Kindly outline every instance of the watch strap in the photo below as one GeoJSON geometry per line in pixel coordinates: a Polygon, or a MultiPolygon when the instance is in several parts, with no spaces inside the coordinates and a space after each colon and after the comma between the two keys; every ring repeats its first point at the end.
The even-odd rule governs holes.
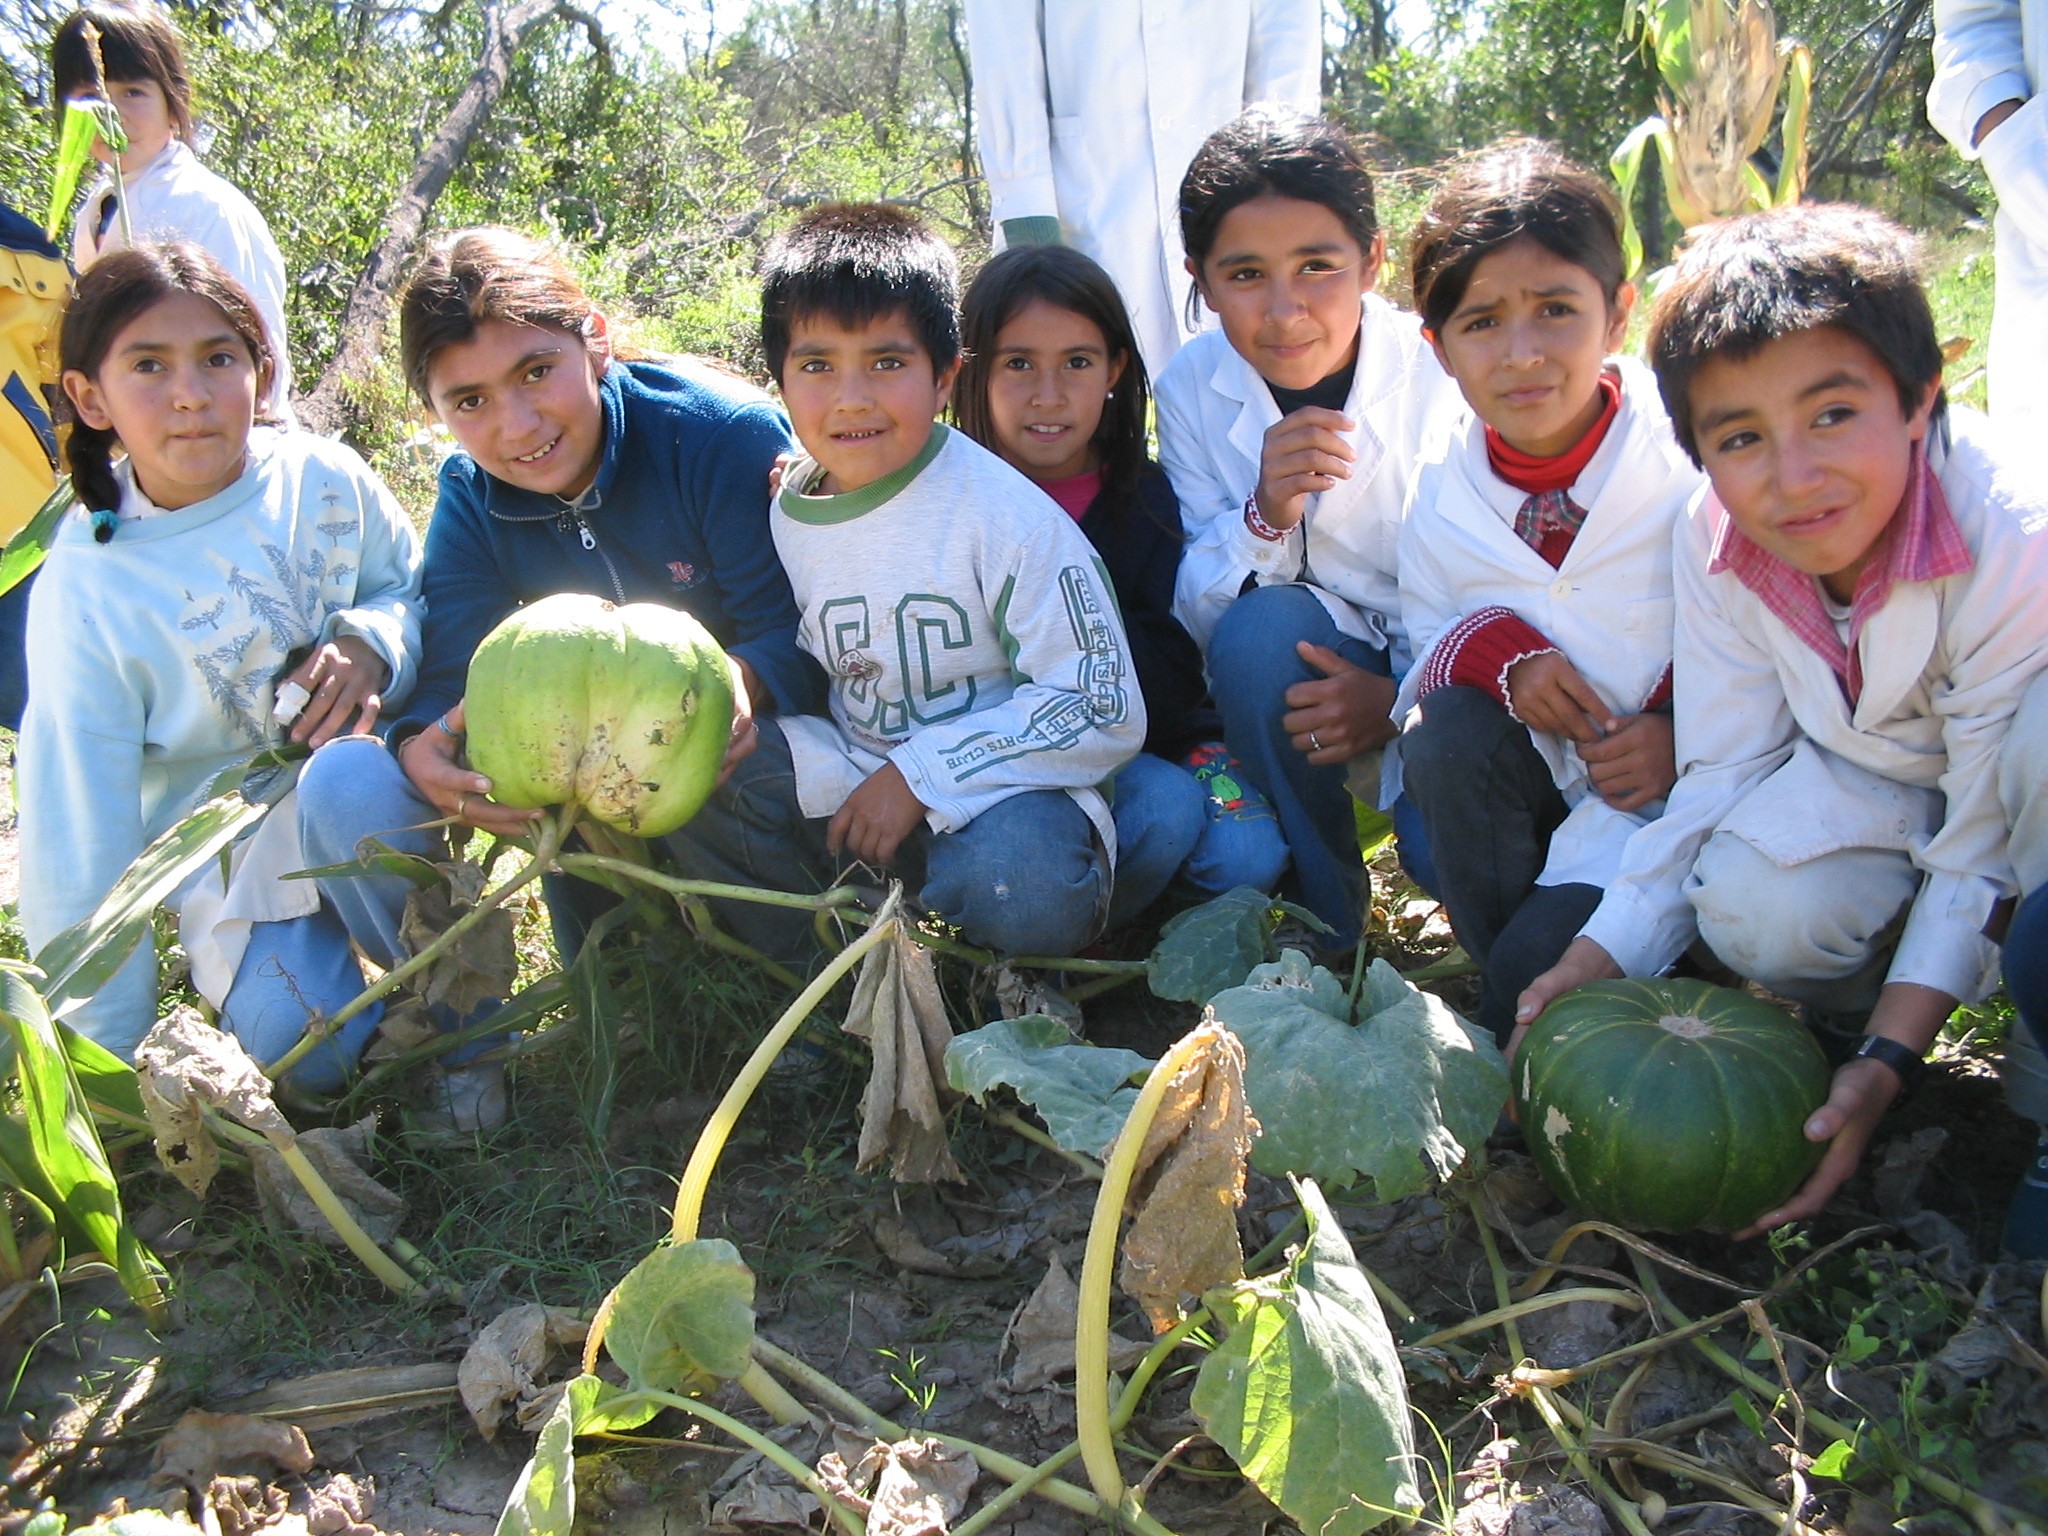
{"type": "Polygon", "coordinates": [[[1875,1060],[1890,1068],[1899,1079],[1903,1090],[1909,1090],[1917,1084],[1925,1069],[1925,1062],[1919,1054],[1899,1042],[1884,1036],[1866,1034],[1861,1039],[1855,1053],[1856,1058],[1875,1060]]]}

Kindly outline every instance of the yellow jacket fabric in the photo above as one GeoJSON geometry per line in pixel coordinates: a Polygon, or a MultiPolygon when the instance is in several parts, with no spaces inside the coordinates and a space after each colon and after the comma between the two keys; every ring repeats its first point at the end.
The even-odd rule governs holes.
{"type": "Polygon", "coordinates": [[[70,292],[70,271],[59,253],[27,219],[0,204],[0,542],[14,537],[46,499],[55,483],[58,443],[51,410],[58,385],[57,341],[59,323],[70,292]]]}

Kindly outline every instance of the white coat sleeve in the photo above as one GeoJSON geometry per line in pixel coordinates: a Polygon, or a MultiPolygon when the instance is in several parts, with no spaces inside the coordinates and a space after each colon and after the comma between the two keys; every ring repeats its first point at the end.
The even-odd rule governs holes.
{"type": "Polygon", "coordinates": [[[1051,164],[1051,137],[1042,0],[967,0],[965,10],[983,169],[989,185],[993,220],[999,229],[1005,221],[1031,217],[1056,217],[1059,211],[1051,164]]]}
{"type": "Polygon", "coordinates": [[[1155,397],[1161,463],[1179,500],[1186,542],[1176,577],[1174,615],[1204,652],[1225,610],[1253,575],[1276,581],[1292,580],[1301,573],[1305,536],[1299,524],[1280,542],[1261,540],[1250,531],[1242,512],[1252,485],[1233,485],[1206,447],[1199,417],[1198,385],[1181,387],[1162,387],[1155,397]]]}
{"type": "Polygon", "coordinates": [[[2004,100],[2025,100],[2032,94],[2025,67],[2020,0],[1934,0],[1933,78],[1926,102],[1929,121],[1967,159],[1976,159],[1980,150],[1972,143],[1976,126],[1986,112],[2004,100]]]}
{"type": "Polygon", "coordinates": [[[1442,542],[1431,530],[1437,522],[1436,493],[1444,469],[1437,463],[1422,466],[1412,486],[1397,541],[1397,569],[1399,573],[1400,617],[1414,660],[1405,678],[1397,712],[1413,702],[1409,691],[1421,681],[1429,655],[1443,635],[1463,618],[1450,576],[1437,556],[1442,542]]]}
{"type": "Polygon", "coordinates": [[[1708,837],[1742,797],[1789,759],[1799,731],[1771,655],[1733,622],[1718,600],[1717,583],[1707,575],[1707,513],[1700,507],[1676,532],[1675,555],[1674,705],[1678,778],[1661,815],[1629,835],[1619,872],[1581,933],[1597,942],[1629,976],[1658,975],[1684,952],[1697,934],[1696,917],[1682,887],[1708,837]]]}
{"type": "MultiPolygon", "coordinates": [[[[29,648],[31,693],[20,739],[17,785],[22,921],[32,955],[96,908],[145,845],[141,782],[146,719],[144,685],[108,646],[89,604],[76,603],[60,571],[47,571],[32,597],[29,648]]],[[[92,998],[65,1016],[65,1021],[126,1060],[155,1019],[155,955],[147,935],[137,952],[92,998]]]]}
{"type": "Polygon", "coordinates": [[[1322,0],[1254,0],[1251,43],[1246,72],[1246,102],[1281,102],[1313,115],[1320,110],[1322,82],[1322,0]]]}
{"type": "Polygon", "coordinates": [[[1998,899],[2019,893],[2009,854],[2009,830],[1997,788],[1998,758],[2024,686],[2048,666],[2048,618],[2040,594],[2048,588],[2048,526],[2024,535],[2001,517],[2008,537],[1986,542],[1950,621],[1953,627],[1946,678],[1932,701],[1941,723],[1947,765],[1939,780],[1945,803],[1942,825],[1914,860],[1927,872],[1895,952],[1887,981],[1925,985],[1972,1004],[1997,983],[1998,949],[1982,932],[1998,899]]]}
{"type": "Polygon", "coordinates": [[[996,595],[991,611],[1019,684],[1005,701],[951,721],[927,727],[896,747],[889,755],[926,808],[934,831],[956,831],[996,803],[1029,789],[1088,789],[1108,780],[1141,749],[1147,727],[1144,706],[1108,574],[1077,534],[1071,539],[1009,539],[997,566],[982,573],[983,591],[996,595]]]}
{"type": "Polygon", "coordinates": [[[357,464],[350,480],[360,508],[362,530],[359,565],[353,603],[328,616],[318,639],[323,643],[347,634],[364,640],[385,662],[390,673],[380,696],[387,715],[411,693],[418,676],[424,603],[422,595],[423,564],[419,542],[411,523],[381,479],[365,465],[357,464]]]}

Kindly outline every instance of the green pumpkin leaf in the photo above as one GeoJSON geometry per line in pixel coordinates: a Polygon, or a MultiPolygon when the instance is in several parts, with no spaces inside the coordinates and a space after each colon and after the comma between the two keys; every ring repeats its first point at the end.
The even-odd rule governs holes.
{"type": "Polygon", "coordinates": [[[1809,1470],[1812,1475],[1841,1480],[1849,1476],[1854,1447],[1849,1441],[1836,1440],[1824,1449],[1814,1460],[1809,1470]]]}
{"type": "Polygon", "coordinates": [[[1278,963],[1256,967],[1245,985],[1217,995],[1210,1005],[1216,1019],[1240,1038],[1246,1050],[1245,1095],[1263,1130],[1251,1153],[1254,1168],[1271,1175],[1296,1174],[1340,1186],[1367,1178],[1378,1201],[1400,1199],[1452,1174],[1490,1133],[1508,1094],[1507,1068],[1491,1040],[1478,1037],[1439,999],[1416,989],[1383,961],[1375,960],[1364,979],[1355,1027],[1343,983],[1291,950],[1278,963]]]}
{"type": "Polygon", "coordinates": [[[731,1243],[715,1238],[657,1247],[622,1279],[615,1292],[605,1345],[635,1388],[685,1394],[701,1390],[718,1380],[735,1380],[749,1368],[754,1331],[754,1277],[731,1243]]]}
{"type": "Polygon", "coordinates": [[[1038,1114],[1053,1139],[1068,1150],[1099,1156],[1120,1131],[1139,1092],[1131,1081],[1147,1073],[1153,1063],[1129,1049],[1095,1047],[1075,1042],[1064,1023],[1038,1014],[1005,1020],[956,1036],[945,1052],[948,1085],[982,1103],[994,1088],[1006,1087],[1038,1114]]]}
{"type": "Polygon", "coordinates": [[[10,539],[0,553],[0,595],[4,595],[37,569],[44,558],[59,523],[73,501],[72,483],[68,474],[59,477],[53,490],[27,524],[10,539]]]}
{"type": "Polygon", "coordinates": [[[661,1412],[662,1405],[587,1373],[568,1382],[565,1395],[571,1406],[574,1431],[578,1434],[616,1433],[641,1427],[661,1412]]]}
{"type": "Polygon", "coordinates": [[[21,1114],[34,1167],[54,1195],[53,1211],[75,1225],[116,1271],[131,1298],[153,1315],[161,1310],[160,1268],[125,1221],[118,1188],[91,1114],[49,1014],[29,978],[12,970],[0,972],[0,1024],[14,1041],[21,1114]]]}
{"type": "Polygon", "coordinates": [[[87,999],[118,971],[132,950],[148,936],[151,911],[196,870],[222,851],[264,815],[267,808],[231,795],[212,800],[160,836],[137,857],[92,914],[55,936],[34,959],[46,978],[41,989],[51,1012],[60,1013],[87,999]]]}
{"type": "Polygon", "coordinates": [[[1169,919],[1161,930],[1160,941],[1147,960],[1148,982],[1154,994],[1165,999],[1203,1003],[1219,992],[1240,983],[1252,968],[1269,958],[1273,914],[1279,910],[1295,911],[1317,927],[1323,926],[1312,917],[1249,887],[1240,887],[1169,919]]]}
{"type": "MultiPolygon", "coordinates": [[[[576,1409],[572,1391],[563,1394],[541,1429],[533,1455],[511,1489],[493,1536],[572,1536],[575,1519],[575,1458],[573,1445],[576,1409]]],[[[583,1377],[579,1381],[596,1381],[595,1377],[583,1377]]]]}
{"type": "Polygon", "coordinates": [[[1305,1531],[1324,1536],[1356,1536],[1395,1515],[1411,1516],[1421,1509],[1412,1429],[1398,1350],[1371,1287],[1315,1184],[1303,1179],[1297,1187],[1308,1221],[1308,1240],[1286,1272],[1247,1281],[1210,1298],[1228,1335],[1200,1366],[1190,1405],[1205,1429],[1255,1485],[1305,1531]]]}

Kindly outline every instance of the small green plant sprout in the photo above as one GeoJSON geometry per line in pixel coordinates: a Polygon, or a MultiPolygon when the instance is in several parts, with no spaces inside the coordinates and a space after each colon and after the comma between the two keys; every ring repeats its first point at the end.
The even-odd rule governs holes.
{"type": "Polygon", "coordinates": [[[887,1363],[885,1367],[889,1380],[903,1395],[921,1421],[929,1417],[938,1396],[939,1384],[924,1375],[928,1361],[922,1352],[913,1347],[905,1352],[879,1346],[874,1353],[887,1363]]]}
{"type": "Polygon", "coordinates": [[[1622,196],[1624,262],[1631,277],[1641,269],[1645,251],[1632,209],[1645,151],[1654,142],[1670,212],[1688,229],[1743,213],[1797,202],[1805,187],[1813,68],[1811,52],[1803,43],[1777,38],[1775,18],[1767,0],[1627,0],[1622,29],[1639,37],[1661,76],[1660,111],[1629,131],[1608,162],[1622,196]],[[1766,182],[1751,160],[1772,129],[1781,88],[1785,94],[1778,176],[1775,185],[1766,182]]]}

